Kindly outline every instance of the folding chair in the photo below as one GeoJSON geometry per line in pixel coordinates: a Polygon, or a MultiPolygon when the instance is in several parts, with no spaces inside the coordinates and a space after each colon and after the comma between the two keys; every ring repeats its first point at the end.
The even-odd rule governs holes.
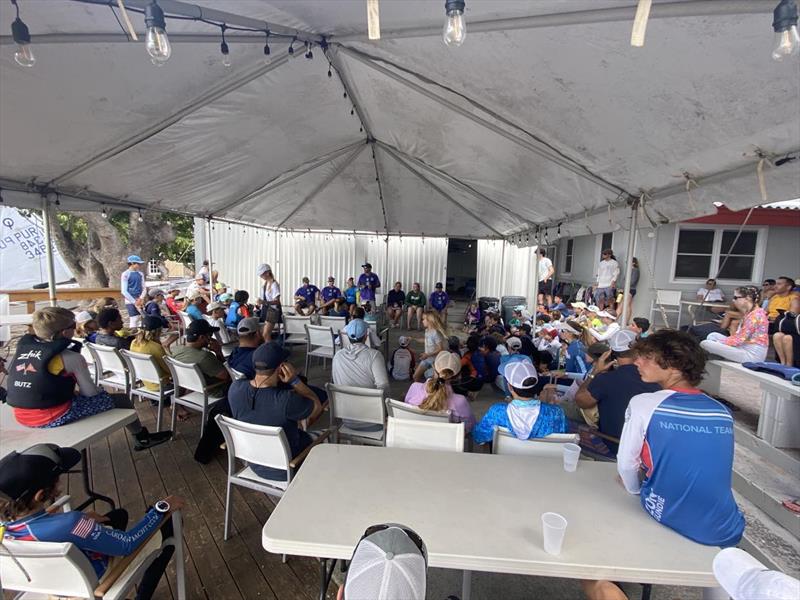
{"type": "Polygon", "coordinates": [[[201,412],[202,416],[200,434],[202,438],[209,408],[224,398],[222,394],[225,382],[207,384],[203,374],[198,365],[179,362],[171,357],[165,357],[165,361],[170,369],[175,390],[172,400],[171,431],[175,432],[177,411],[175,406],[180,405],[192,410],[201,412]],[[220,395],[214,395],[215,391],[220,395]]]}
{"type": "Polygon", "coordinates": [[[95,361],[94,356],[87,345],[87,341],[83,338],[73,337],[72,340],[81,343],[81,348],[80,352],[86,362],[95,385],[97,385],[97,372],[95,366],[95,361]]]}
{"type": "Polygon", "coordinates": [[[85,344],[94,357],[96,380],[98,386],[105,386],[125,393],[125,395],[130,396],[130,380],[128,371],[117,349],[109,346],[106,346],[90,343],[85,344]]]}
{"type": "Polygon", "coordinates": [[[224,323],[221,328],[219,322],[208,315],[204,315],[204,319],[213,327],[219,327],[220,331],[215,332],[214,336],[216,340],[220,345],[223,356],[226,360],[238,345],[238,338],[235,340],[227,342],[223,342],[223,337],[221,332],[224,325],[224,323]]]}
{"type": "Polygon", "coordinates": [[[336,444],[340,438],[348,439],[353,442],[371,445],[383,446],[385,434],[386,407],[384,403],[384,392],[380,389],[362,388],[351,386],[341,386],[328,383],[326,389],[328,395],[331,424],[339,429],[332,434],[336,444]],[[374,427],[375,431],[364,430],[358,428],[359,424],[366,426],[373,425],[381,428],[374,427]]]}
{"type": "Polygon", "coordinates": [[[663,326],[668,328],[671,327],[669,320],[669,315],[677,315],[676,329],[680,327],[681,320],[682,306],[681,302],[682,294],[680,290],[656,290],[656,297],[651,301],[650,312],[650,318],[655,325],[656,321],[652,318],[653,312],[657,310],[661,317],[663,322],[663,326]]]}
{"type": "Polygon", "coordinates": [[[132,554],[111,565],[100,583],[93,567],[84,553],[71,543],[25,541],[6,539],[0,547],[0,577],[4,589],[21,592],[16,598],[43,597],[53,596],[90,599],[121,600],[130,596],[150,565],[167,545],[174,547],[173,561],[176,572],[178,600],[185,600],[186,594],[181,513],[177,511],[172,513],[173,536],[159,541],[159,536],[152,537],[132,554]]]}
{"type": "Polygon", "coordinates": [[[246,375],[233,368],[226,362],[224,365],[230,376],[232,380],[236,380],[247,379],[246,375]]]}
{"type": "Polygon", "coordinates": [[[328,316],[320,315],[319,322],[321,326],[331,327],[334,332],[339,332],[345,327],[346,323],[346,317],[332,316],[328,316]]]}
{"type": "Polygon", "coordinates": [[[228,461],[224,530],[223,539],[227,541],[232,515],[232,503],[231,499],[232,485],[237,485],[265,493],[277,498],[281,497],[291,481],[293,474],[313,447],[328,438],[330,430],[326,431],[293,460],[289,444],[282,428],[251,424],[218,414],[215,418],[227,445],[228,461]],[[247,463],[265,466],[286,471],[286,479],[278,480],[267,479],[257,475],[247,463]],[[245,461],[245,467],[237,469],[236,458],[245,461]]]}
{"type": "Polygon", "coordinates": [[[311,319],[307,316],[293,316],[284,314],[283,319],[283,341],[284,345],[307,345],[307,336],[305,326],[311,324],[311,319]]]}
{"type": "Polygon", "coordinates": [[[327,359],[332,359],[335,353],[336,349],[334,341],[334,334],[332,328],[328,326],[312,325],[307,324],[305,327],[307,342],[307,353],[306,351],[304,374],[308,374],[310,358],[313,356],[323,359],[323,368],[327,359]]]}
{"type": "Polygon", "coordinates": [[[130,397],[137,396],[141,399],[146,399],[158,401],[156,430],[161,431],[162,412],[165,400],[174,393],[172,382],[167,376],[161,376],[153,356],[121,349],[120,353],[127,364],[131,382],[130,397]],[[145,381],[159,386],[157,391],[148,389],[144,384],[145,381]]]}
{"type": "Polygon", "coordinates": [[[552,434],[542,438],[520,440],[508,429],[501,427],[495,427],[493,435],[492,448],[492,454],[517,455],[525,455],[549,458],[561,458],[563,454],[563,446],[568,443],[578,444],[580,435],[576,434],[552,434]]]}
{"type": "Polygon", "coordinates": [[[450,451],[463,452],[464,448],[464,423],[446,423],[395,418],[390,416],[387,422],[386,447],[450,451]]]}
{"type": "Polygon", "coordinates": [[[385,401],[387,412],[387,416],[402,419],[449,423],[451,418],[450,411],[447,410],[438,412],[434,411],[426,411],[407,403],[388,398],[385,401]]]}

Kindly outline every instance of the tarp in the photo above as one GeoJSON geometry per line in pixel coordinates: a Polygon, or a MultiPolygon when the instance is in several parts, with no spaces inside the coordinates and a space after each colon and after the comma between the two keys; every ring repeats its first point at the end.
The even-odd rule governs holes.
{"type": "MultiPolygon", "coordinates": [[[[494,238],[529,230],[536,224],[560,225],[561,236],[613,230],[625,219],[624,198],[644,194],[648,216],[655,224],[715,213],[714,201],[735,209],[764,203],[756,169],[760,158],[768,202],[800,198],[800,160],[774,167],[776,159],[800,151],[800,80],[797,60],[780,63],[771,60],[771,7],[758,14],[651,18],[644,48],[629,46],[635,0],[467,0],[467,39],[461,48],[447,48],[439,35],[391,36],[376,42],[367,42],[365,0],[235,0],[196,3],[330,37],[327,54],[315,46],[313,60],[304,59],[302,45],[289,57],[286,42],[272,41],[270,57],[263,56],[263,34],[250,42],[230,41],[232,68],[220,64],[218,29],[202,23],[168,20],[168,34],[195,33],[210,36],[199,43],[174,42],[172,59],[162,68],[151,66],[142,43],[82,41],[79,34],[120,34],[110,8],[57,0],[19,2],[39,59],[33,69],[17,67],[7,46],[0,56],[0,182],[6,202],[39,207],[38,196],[8,192],[46,182],[59,191],[62,208],[86,208],[89,200],[149,207],[282,228],[494,238]],[[470,22],[552,15],[552,23],[564,22],[571,13],[629,8],[630,19],[605,22],[593,12],[583,24],[541,26],[470,32],[470,22]],[[685,191],[687,178],[692,180],[692,198],[685,191]],[[65,39],[41,37],[65,33],[65,39]]],[[[444,19],[442,1],[380,2],[383,30],[440,27],[444,19]]],[[[0,31],[8,31],[14,13],[4,2],[0,6],[0,31]]],[[[141,15],[132,14],[137,31],[145,32],[141,15]]]]}

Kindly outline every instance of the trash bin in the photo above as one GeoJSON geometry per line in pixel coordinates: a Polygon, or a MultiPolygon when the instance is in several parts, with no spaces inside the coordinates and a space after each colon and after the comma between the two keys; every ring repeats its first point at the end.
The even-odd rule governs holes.
{"type": "Polygon", "coordinates": [[[480,297],[478,299],[479,309],[483,315],[490,307],[495,307],[499,308],[500,302],[499,298],[491,297],[480,297]]]}
{"type": "Polygon", "coordinates": [[[527,304],[527,298],[523,296],[504,296],[501,301],[501,310],[503,321],[506,325],[512,317],[513,310],[517,306],[527,304]]]}

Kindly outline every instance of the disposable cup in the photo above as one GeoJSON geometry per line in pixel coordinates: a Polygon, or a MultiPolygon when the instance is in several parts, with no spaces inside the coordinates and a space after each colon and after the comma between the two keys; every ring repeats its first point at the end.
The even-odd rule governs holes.
{"type": "Polygon", "coordinates": [[[563,445],[563,458],[565,471],[570,472],[576,471],[581,451],[581,449],[579,445],[572,443],[568,443],[563,445]]]}
{"type": "Polygon", "coordinates": [[[543,539],[544,551],[554,556],[560,554],[568,522],[565,517],[559,514],[551,512],[542,513],[543,539]]]}

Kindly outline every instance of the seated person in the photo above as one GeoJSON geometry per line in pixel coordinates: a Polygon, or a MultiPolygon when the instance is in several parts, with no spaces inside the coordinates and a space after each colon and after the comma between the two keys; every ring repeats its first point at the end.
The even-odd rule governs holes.
{"type": "Polygon", "coordinates": [[[196,321],[203,320],[208,303],[200,292],[195,292],[195,293],[187,296],[188,302],[185,311],[192,321],[196,321]]]}
{"type": "Polygon", "coordinates": [[[399,327],[404,305],[406,301],[406,295],[402,288],[402,283],[398,281],[394,284],[394,288],[388,292],[386,300],[386,310],[387,316],[391,323],[391,327],[399,327]]]}
{"type": "MultiPolygon", "coordinates": [[[[617,469],[623,484],[629,493],[639,495],[642,508],[661,524],[700,544],[728,548],[738,544],[744,531],[745,520],[734,499],[731,488],[734,447],[733,419],[726,407],[696,388],[702,379],[707,356],[696,340],[686,333],[664,329],[637,343],[635,364],[643,381],[658,385],[662,390],[638,395],[631,399],[619,447],[617,469]]],[[[598,583],[589,582],[583,585],[588,593],[598,583]]],[[[600,582],[604,586],[614,586],[609,582],[600,582]]]]}
{"type": "Polygon", "coordinates": [[[490,313],[488,316],[488,323],[486,328],[484,332],[484,335],[498,334],[504,337],[506,332],[501,321],[501,317],[499,313],[490,313]]]}
{"type": "MultiPolygon", "coordinates": [[[[509,352],[505,355],[501,356],[498,368],[498,373],[502,373],[506,364],[516,361],[527,361],[532,362],[531,358],[520,353],[522,345],[520,338],[513,336],[506,339],[506,345],[509,352]]],[[[510,398],[510,394],[504,377],[498,374],[495,384],[504,392],[505,396],[510,398]]]]}
{"type": "Polygon", "coordinates": [[[333,305],[329,308],[327,312],[327,316],[336,317],[349,317],[349,313],[346,302],[344,297],[340,297],[333,300],[333,305]]]}
{"type": "Polygon", "coordinates": [[[787,366],[792,366],[800,368],[800,294],[792,299],[789,310],[780,317],[776,324],[777,331],[773,336],[773,341],[777,356],[780,364],[787,366]]]}
{"type": "Polygon", "coordinates": [[[465,396],[454,393],[451,382],[461,371],[461,356],[448,351],[442,351],[435,358],[433,376],[424,383],[415,382],[411,385],[405,397],[405,402],[418,407],[424,411],[439,412],[450,410],[451,422],[463,422],[467,435],[471,431],[476,422],[468,401],[465,396]]]}
{"type": "Polygon", "coordinates": [[[398,339],[398,347],[392,354],[389,365],[389,370],[392,378],[398,381],[410,380],[415,369],[416,358],[414,352],[408,347],[410,343],[410,338],[401,335],[398,339]]]}
{"type": "Polygon", "coordinates": [[[631,323],[627,328],[637,334],[637,339],[641,339],[645,338],[649,335],[649,331],[651,326],[649,319],[642,317],[634,317],[631,323]]]}
{"type": "Polygon", "coordinates": [[[538,385],[538,375],[533,364],[528,361],[517,361],[505,364],[503,372],[512,398],[511,402],[494,403],[472,431],[473,440],[480,445],[492,441],[495,427],[503,427],[508,429],[520,440],[544,437],[553,433],[565,433],[567,429],[567,422],[563,411],[558,405],[542,403],[534,397],[533,390],[538,385]]]}
{"type": "MultiPolygon", "coordinates": [[[[288,360],[290,353],[275,342],[268,342],[258,347],[252,355],[255,377],[251,380],[238,380],[232,383],[228,396],[232,418],[249,423],[283,428],[293,459],[313,442],[313,438],[299,426],[299,422],[305,420],[311,425],[317,420],[323,411],[323,405],[315,392],[301,380],[295,368],[288,360]]],[[[287,476],[286,470],[255,464],[250,464],[254,472],[261,477],[274,480],[285,480],[287,476]]]]}
{"type": "Polygon", "coordinates": [[[162,305],[165,301],[165,298],[163,290],[156,288],[148,290],[148,301],[144,307],[144,314],[156,316],[162,316],[162,305]]]}
{"type": "Polygon", "coordinates": [[[178,288],[169,290],[165,299],[165,303],[171,314],[177,316],[179,312],[183,310],[183,301],[185,298],[178,288]]]}
{"type": "Polygon", "coordinates": [[[564,353],[565,358],[564,371],[559,377],[581,381],[586,377],[589,369],[589,365],[586,359],[586,350],[580,338],[580,326],[576,323],[568,321],[561,326],[559,336],[566,347],[564,353]]]}
{"type": "Polygon", "coordinates": [[[150,299],[144,307],[144,315],[154,316],[160,318],[162,322],[162,328],[166,333],[165,337],[162,343],[167,349],[178,340],[179,336],[178,331],[168,331],[172,328],[170,321],[167,317],[170,315],[169,310],[165,303],[164,294],[163,290],[157,289],[152,289],[147,293],[150,299]]]}
{"type": "Polygon", "coordinates": [[[439,313],[434,310],[428,310],[424,312],[422,322],[425,329],[424,344],[424,351],[419,356],[420,361],[414,373],[414,382],[423,382],[429,377],[428,370],[432,368],[435,358],[439,352],[447,349],[447,332],[446,327],[439,313]]]}
{"type": "Polygon", "coordinates": [[[225,324],[226,328],[235,329],[240,321],[245,318],[248,318],[253,316],[247,303],[249,299],[249,293],[244,290],[239,290],[234,294],[233,299],[227,309],[225,320],[225,324]]]}
{"type": "Polygon", "coordinates": [[[756,288],[741,287],[734,289],[733,302],[737,311],[742,317],[737,331],[729,337],[712,331],[700,344],[705,351],[731,361],[740,363],[745,362],[762,362],[766,359],[769,343],[767,314],[758,302],[758,293],[756,288]]]}
{"type": "MultiPolygon", "coordinates": [[[[168,354],[161,342],[161,336],[163,325],[160,317],[151,315],[145,315],[142,321],[142,325],[136,335],[130,346],[130,350],[136,353],[145,354],[153,357],[162,382],[171,380],[169,370],[163,358],[168,354]]],[[[146,389],[157,392],[160,388],[159,382],[155,382],[141,381],[146,389]]]]}
{"type": "Polygon", "coordinates": [[[255,372],[252,361],[253,352],[264,342],[258,318],[254,317],[249,317],[239,321],[237,328],[239,343],[228,358],[228,364],[230,368],[244,375],[246,379],[251,380],[255,376],[255,372]]]}
{"type": "Polygon", "coordinates": [[[497,350],[498,342],[494,337],[488,335],[480,338],[479,347],[479,351],[483,358],[485,364],[486,382],[491,384],[496,388],[496,381],[500,364],[501,356],[497,350]]]}
{"type": "Polygon", "coordinates": [[[347,280],[347,286],[343,292],[344,297],[349,311],[350,307],[358,305],[359,301],[359,288],[355,285],[355,281],[353,277],[349,277],[347,280]]]}
{"type": "Polygon", "coordinates": [[[100,311],[97,318],[99,330],[95,338],[95,343],[99,345],[108,346],[118,349],[129,349],[133,338],[123,327],[123,322],[122,317],[118,309],[112,308],[108,308],[100,311]]]}
{"type": "Polygon", "coordinates": [[[385,390],[389,392],[389,381],[384,357],[378,349],[366,345],[367,338],[370,334],[370,329],[366,322],[359,317],[350,321],[344,329],[350,343],[348,347],[336,352],[332,360],[332,376],[333,384],[385,390]]]}
{"type": "Polygon", "coordinates": [[[319,290],[316,286],[311,284],[308,277],[303,277],[302,282],[302,286],[296,291],[294,296],[295,302],[294,308],[297,314],[301,316],[308,316],[316,312],[317,307],[316,303],[319,290]]]}
{"type": "Polygon", "coordinates": [[[95,318],[87,311],[82,311],[75,316],[76,326],[75,337],[76,337],[91,343],[95,343],[97,334],[99,330],[99,326],[95,318]]]}
{"type": "Polygon", "coordinates": [[[468,366],[471,376],[480,382],[475,391],[481,388],[484,382],[488,381],[488,374],[484,354],[479,350],[481,338],[478,334],[471,334],[465,342],[466,350],[462,357],[462,365],[468,366]]]}
{"type": "Polygon", "coordinates": [[[606,341],[615,333],[620,330],[620,326],[616,321],[616,317],[612,314],[606,311],[600,311],[595,314],[600,320],[602,324],[600,328],[592,327],[587,330],[588,333],[594,341],[606,341]]]}
{"type": "Polygon", "coordinates": [[[562,295],[557,294],[553,294],[553,303],[548,307],[551,311],[553,310],[557,310],[564,315],[568,315],[569,311],[566,305],[563,301],[562,295]]]}
{"type": "MultiPolygon", "coordinates": [[[[631,398],[642,393],[652,392],[658,389],[655,384],[644,382],[634,364],[635,353],[631,348],[636,339],[633,331],[621,330],[609,340],[609,350],[595,361],[593,370],[583,381],[574,397],[576,405],[585,412],[596,408],[599,412],[598,431],[615,439],[619,439],[624,425],[626,411],[631,398]]],[[[613,456],[617,450],[617,442],[608,439],[606,445],[613,456]]]]}
{"type": "Polygon", "coordinates": [[[447,320],[447,310],[450,303],[450,299],[441,282],[437,282],[435,285],[435,291],[430,294],[429,303],[431,309],[438,312],[444,324],[446,324],[447,320]]]}
{"type": "Polygon", "coordinates": [[[333,276],[329,276],[327,282],[328,285],[321,290],[321,301],[320,312],[324,315],[328,315],[331,310],[336,306],[337,300],[344,299],[341,291],[335,284],[335,279],[333,276]]]}
{"type": "Polygon", "coordinates": [[[212,301],[208,279],[198,274],[193,282],[190,283],[187,288],[186,293],[187,298],[191,300],[196,296],[203,298],[203,308],[212,301]]]}
{"type": "MultiPolygon", "coordinates": [[[[127,532],[128,514],[125,509],[115,509],[102,516],[93,512],[67,511],[48,511],[48,507],[62,495],[60,478],[79,463],[81,456],[77,450],[52,444],[38,444],[18,453],[14,451],[0,460],[0,517],[6,538],[14,540],[71,543],[84,553],[99,580],[108,572],[112,557],[124,557],[133,553],[149,540],[149,536],[159,529],[162,540],[172,536],[171,512],[182,509],[186,502],[180,496],[169,496],[156,504],[127,532]]],[[[174,547],[167,545],[145,570],[136,594],[136,600],[147,600],[152,597],[174,551],[174,547]]]]}
{"type": "Polygon", "coordinates": [[[698,289],[696,295],[698,302],[725,302],[723,291],[717,287],[717,283],[715,279],[712,278],[707,280],[705,286],[698,289]]]}
{"type": "Polygon", "coordinates": [[[226,323],[226,306],[220,302],[216,301],[208,305],[208,317],[205,318],[215,327],[219,329],[218,334],[220,343],[226,347],[232,347],[238,342],[234,332],[228,330],[226,323]]]}
{"type": "Polygon", "coordinates": [[[773,289],[773,293],[769,300],[767,311],[770,324],[769,329],[769,334],[774,334],[777,330],[777,321],[782,314],[789,310],[792,299],[799,296],[800,294],[793,290],[794,286],[794,281],[789,276],[782,276],[777,278],[776,283],[773,289]]]}
{"type": "MultiPolygon", "coordinates": [[[[14,417],[21,425],[38,428],[50,428],[65,425],[116,408],[133,409],[131,401],[122,394],[111,395],[96,386],[83,357],[71,339],[75,326],[73,313],[61,307],[47,307],[34,312],[32,320],[33,334],[28,334],[19,339],[15,356],[9,366],[7,402],[14,410],[14,417]]],[[[171,436],[171,430],[151,434],[137,419],[126,427],[135,439],[135,450],[142,450],[167,441],[171,436]]]]}
{"type": "Polygon", "coordinates": [[[464,324],[464,332],[471,333],[477,331],[480,321],[480,310],[478,302],[471,302],[465,315],[464,324]]]}
{"type": "Polygon", "coordinates": [[[186,344],[173,350],[172,356],[175,360],[187,364],[198,364],[207,384],[230,381],[230,376],[224,365],[224,359],[219,342],[212,335],[219,329],[210,325],[205,319],[194,321],[186,329],[185,334],[186,344]]]}
{"type": "Polygon", "coordinates": [[[421,287],[419,283],[413,283],[411,291],[406,295],[407,313],[407,320],[406,325],[407,329],[411,330],[414,316],[416,316],[418,330],[423,330],[422,319],[424,310],[427,302],[425,294],[421,291],[421,287]]]}

